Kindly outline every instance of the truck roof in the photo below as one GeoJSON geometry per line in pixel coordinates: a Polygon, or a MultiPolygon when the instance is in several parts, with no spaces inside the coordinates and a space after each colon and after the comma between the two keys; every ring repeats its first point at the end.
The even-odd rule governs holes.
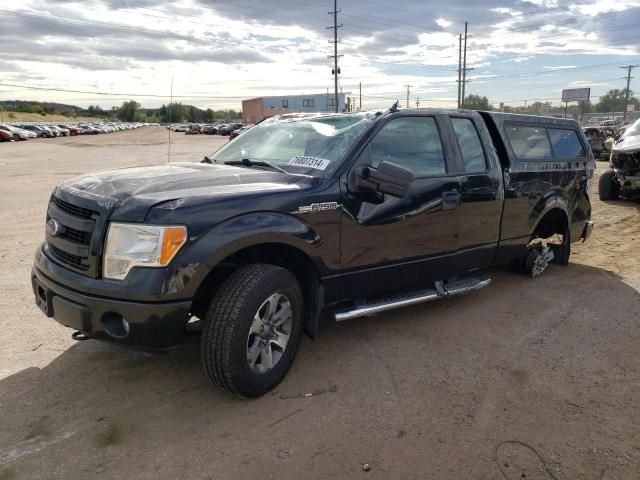
{"type": "Polygon", "coordinates": [[[542,116],[521,114],[504,113],[500,112],[482,111],[481,113],[490,117],[499,125],[506,121],[515,122],[533,123],[554,125],[574,128],[579,128],[579,125],[577,121],[573,119],[569,119],[546,116],[542,116]]]}
{"type": "Polygon", "coordinates": [[[530,123],[546,124],[569,127],[573,129],[579,128],[579,124],[576,120],[545,116],[528,115],[466,109],[424,108],[398,108],[397,110],[391,109],[385,111],[381,110],[366,110],[359,112],[342,112],[338,113],[330,112],[298,113],[291,113],[279,115],[271,118],[282,120],[307,119],[347,115],[367,114],[378,115],[385,113],[393,113],[397,112],[407,114],[418,114],[422,115],[437,114],[454,115],[457,113],[463,113],[467,114],[472,113],[487,115],[492,118],[497,125],[501,125],[506,121],[530,123]]]}

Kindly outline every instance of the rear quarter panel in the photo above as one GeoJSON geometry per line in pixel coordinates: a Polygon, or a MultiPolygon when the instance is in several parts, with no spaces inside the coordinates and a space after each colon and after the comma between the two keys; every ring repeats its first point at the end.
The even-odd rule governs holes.
{"type": "Polygon", "coordinates": [[[530,240],[538,224],[547,212],[555,208],[562,210],[567,216],[571,230],[572,241],[577,241],[586,223],[591,218],[591,206],[586,186],[588,178],[593,175],[594,165],[588,143],[577,122],[560,119],[519,115],[492,114],[488,122],[489,129],[495,128],[492,137],[501,156],[504,172],[505,199],[501,229],[500,251],[498,260],[507,260],[521,254],[521,250],[530,240]],[[506,133],[506,127],[512,123],[551,128],[573,129],[577,133],[584,151],[584,157],[567,159],[563,158],[529,161],[521,161],[516,157],[506,133]]]}

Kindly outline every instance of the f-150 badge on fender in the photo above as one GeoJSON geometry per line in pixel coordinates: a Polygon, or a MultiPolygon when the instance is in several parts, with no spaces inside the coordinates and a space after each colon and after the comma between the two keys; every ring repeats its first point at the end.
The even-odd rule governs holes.
{"type": "Polygon", "coordinates": [[[330,210],[334,210],[339,208],[339,204],[336,202],[326,202],[324,203],[316,203],[306,206],[300,206],[298,210],[300,214],[309,213],[315,213],[330,210]]]}

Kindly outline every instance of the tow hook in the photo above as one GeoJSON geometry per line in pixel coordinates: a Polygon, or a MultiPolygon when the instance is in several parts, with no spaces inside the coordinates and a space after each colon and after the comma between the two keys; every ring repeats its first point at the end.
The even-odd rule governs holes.
{"type": "Polygon", "coordinates": [[[76,341],[84,341],[89,339],[91,337],[89,337],[85,334],[83,332],[77,331],[73,333],[72,332],[71,338],[76,341]]]}

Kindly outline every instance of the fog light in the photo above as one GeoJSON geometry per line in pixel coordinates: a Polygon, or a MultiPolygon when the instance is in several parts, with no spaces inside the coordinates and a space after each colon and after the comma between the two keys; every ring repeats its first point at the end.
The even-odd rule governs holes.
{"type": "Polygon", "coordinates": [[[130,330],[130,326],[128,322],[120,314],[113,312],[107,312],[102,317],[102,321],[104,325],[106,332],[113,337],[118,338],[124,338],[129,334],[130,330]]]}

